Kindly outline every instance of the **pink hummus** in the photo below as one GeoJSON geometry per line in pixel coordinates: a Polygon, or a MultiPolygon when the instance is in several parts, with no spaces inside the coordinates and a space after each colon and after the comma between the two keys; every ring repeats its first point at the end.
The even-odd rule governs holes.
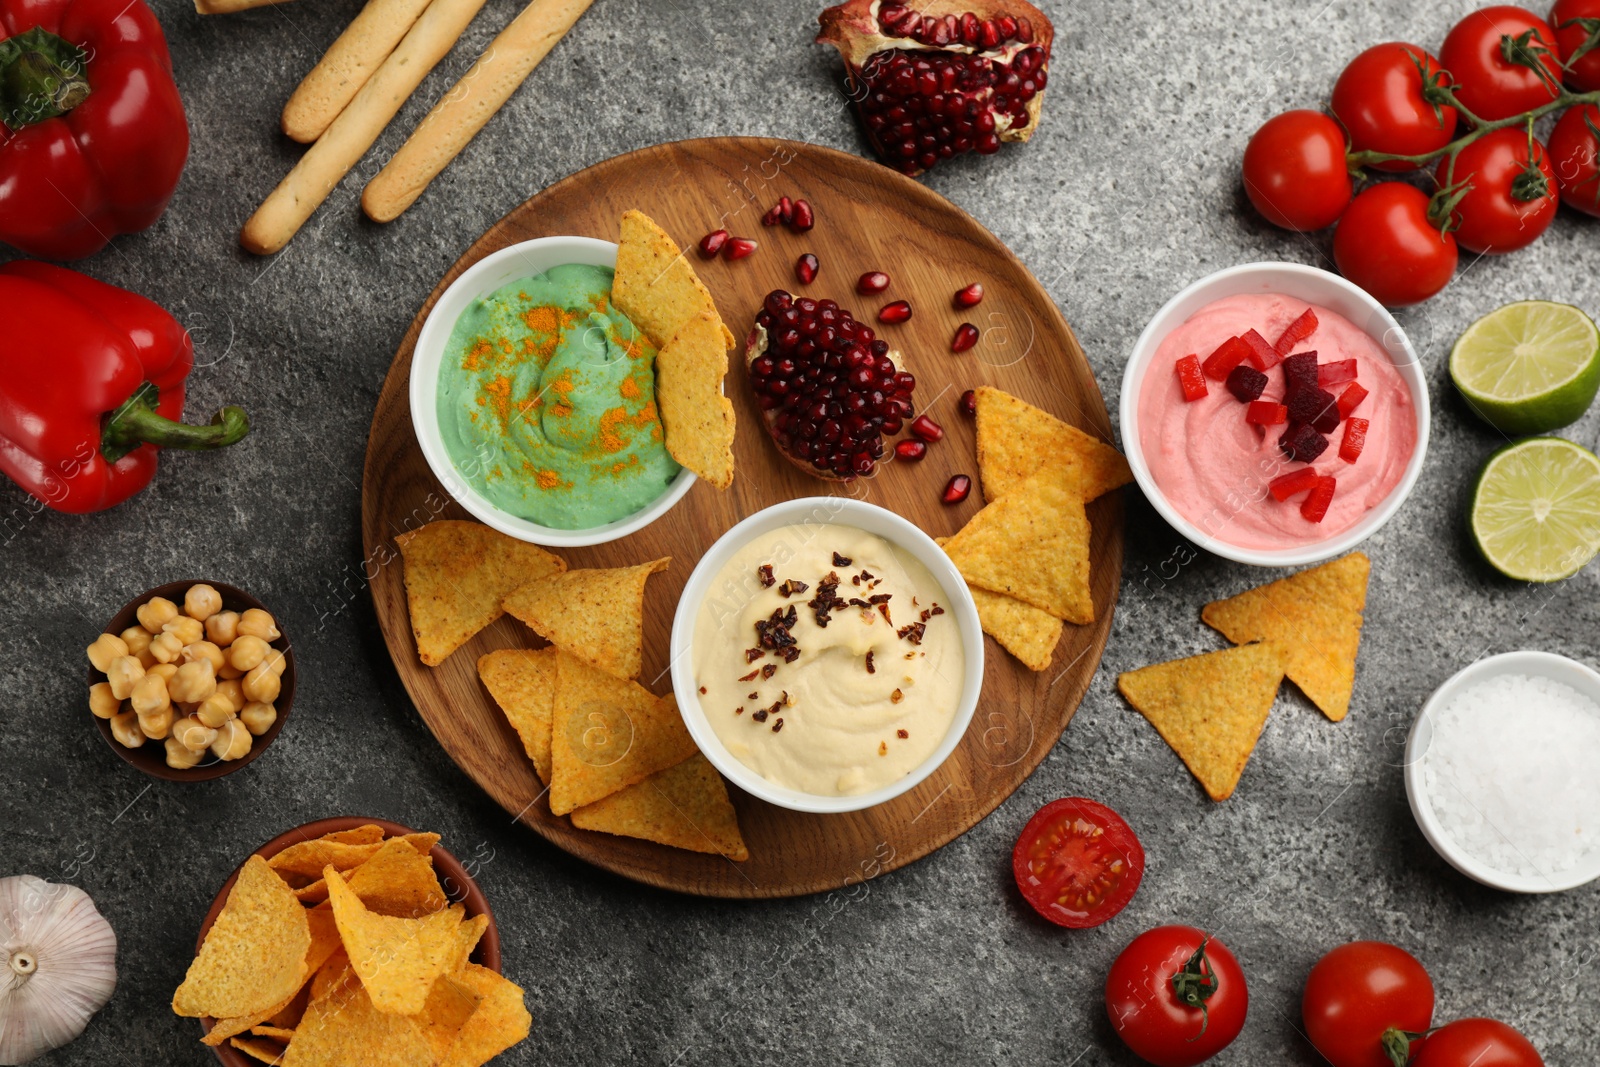
{"type": "MultiPolygon", "coordinates": [[[[1416,414],[1409,388],[1382,347],[1349,320],[1328,309],[1282,295],[1239,295],[1212,302],[1188,319],[1162,341],[1144,377],[1138,403],[1139,437],[1150,473],[1171,507],[1209,536],[1241,548],[1264,550],[1287,549],[1330,538],[1354,526],[1397,487],[1417,444],[1416,414]],[[1364,450],[1353,464],[1339,457],[1345,423],[1328,436],[1329,446],[1312,465],[1320,475],[1336,477],[1338,486],[1323,522],[1313,523],[1301,517],[1299,496],[1280,503],[1266,491],[1269,481],[1304,466],[1285,457],[1277,442],[1286,426],[1260,427],[1245,422],[1245,406],[1219,381],[1207,378],[1208,396],[1186,403],[1174,366],[1180,358],[1194,353],[1203,361],[1229,338],[1255,328],[1271,344],[1308,307],[1313,307],[1320,325],[1295,351],[1316,351],[1319,365],[1354,358],[1358,364],[1357,380],[1369,393],[1352,415],[1370,422],[1364,450]]],[[[1272,367],[1261,399],[1283,402],[1284,380],[1280,367],[1272,367]]],[[[1337,396],[1346,386],[1338,385],[1328,388],[1337,396]]]]}

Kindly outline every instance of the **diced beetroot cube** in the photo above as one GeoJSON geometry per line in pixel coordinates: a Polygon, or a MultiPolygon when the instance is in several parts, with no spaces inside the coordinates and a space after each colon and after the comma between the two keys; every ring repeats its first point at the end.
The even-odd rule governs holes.
{"type": "Polygon", "coordinates": [[[1328,440],[1311,425],[1295,423],[1279,438],[1279,446],[1288,458],[1295,461],[1309,463],[1318,458],[1328,446],[1328,440]]]}
{"type": "Polygon", "coordinates": [[[1175,368],[1186,402],[1193,402],[1209,395],[1198,356],[1191,354],[1176,361],[1175,368]]]}
{"type": "Polygon", "coordinates": [[[1265,426],[1279,425],[1288,421],[1288,410],[1285,405],[1269,401],[1257,400],[1250,403],[1246,411],[1245,419],[1247,423],[1265,426]]]}
{"type": "Polygon", "coordinates": [[[1357,378],[1358,370],[1357,362],[1354,358],[1318,366],[1318,385],[1324,388],[1353,381],[1357,378]]]}
{"type": "Polygon", "coordinates": [[[1336,488],[1336,479],[1330,475],[1318,478],[1317,482],[1301,505],[1301,516],[1311,523],[1320,523],[1324,518],[1328,510],[1336,488]]]}
{"type": "Polygon", "coordinates": [[[1226,380],[1226,388],[1241,402],[1246,403],[1259,399],[1268,381],[1267,375],[1249,366],[1241,364],[1230,372],[1226,380]]]}
{"type": "Polygon", "coordinates": [[[1264,371],[1276,365],[1279,361],[1280,357],[1274,347],[1270,344],[1255,330],[1251,329],[1241,336],[1242,340],[1250,350],[1250,359],[1256,368],[1264,371]]]}
{"type": "Polygon", "coordinates": [[[1358,407],[1368,394],[1368,390],[1358,383],[1352,383],[1340,396],[1337,403],[1339,413],[1342,418],[1348,418],[1353,411],[1358,407]]]}
{"type": "Polygon", "coordinates": [[[1314,468],[1309,466],[1299,468],[1272,480],[1267,487],[1273,498],[1281,502],[1315,487],[1320,478],[1314,468]]]}
{"type": "Polygon", "coordinates": [[[1369,420],[1361,418],[1350,418],[1346,424],[1344,435],[1340,447],[1340,457],[1349,462],[1355,462],[1363,450],[1369,427],[1369,420]]]}
{"type": "Polygon", "coordinates": [[[1250,349],[1238,336],[1230,338],[1221,345],[1204,361],[1203,366],[1206,375],[1216,380],[1225,380],[1232,371],[1250,355],[1250,349]]]}
{"type": "Polygon", "coordinates": [[[1336,399],[1332,393],[1319,389],[1311,388],[1291,392],[1286,400],[1291,422],[1311,424],[1319,433],[1331,433],[1337,426],[1339,419],[1336,399]]]}
{"type": "Polygon", "coordinates": [[[1310,337],[1318,327],[1318,321],[1314,311],[1309,308],[1287,327],[1279,337],[1275,345],[1275,350],[1280,357],[1289,354],[1296,345],[1310,337]]]}
{"type": "Polygon", "coordinates": [[[1286,393],[1292,393],[1300,389],[1317,388],[1317,354],[1314,350],[1290,356],[1281,361],[1285,380],[1286,393]]]}

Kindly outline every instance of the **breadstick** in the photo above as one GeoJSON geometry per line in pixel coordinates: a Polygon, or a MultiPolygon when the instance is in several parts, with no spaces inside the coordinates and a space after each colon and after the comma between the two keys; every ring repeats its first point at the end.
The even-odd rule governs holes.
{"type": "Polygon", "coordinates": [[[309,143],[322,134],[393,50],[428,5],[429,0],[368,0],[367,4],[301,82],[285,106],[281,120],[282,131],[294,140],[309,143]]]}
{"type": "Polygon", "coordinates": [[[271,254],[281,249],[316,210],[352,166],[362,157],[431,69],[448,52],[486,0],[433,0],[397,47],[246,223],[239,237],[244,248],[259,254],[271,254]]]}
{"type": "Polygon", "coordinates": [[[283,2],[283,0],[194,0],[194,5],[197,12],[202,15],[227,14],[262,6],[283,2]]]}
{"type": "Polygon", "coordinates": [[[373,220],[386,223],[403,214],[433,179],[455,158],[590,6],[594,0],[530,0],[528,6],[498,35],[472,67],[419,124],[408,140],[368,184],[361,199],[364,212],[373,220]]]}

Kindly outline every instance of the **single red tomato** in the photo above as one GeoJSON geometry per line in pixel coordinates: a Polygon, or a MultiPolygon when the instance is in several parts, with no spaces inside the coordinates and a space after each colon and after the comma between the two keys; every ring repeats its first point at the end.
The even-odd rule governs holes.
{"type": "Polygon", "coordinates": [[[1600,136],[1600,106],[1587,105],[1568,109],[1557,123],[1550,137],[1549,156],[1563,202],[1576,209],[1592,215],[1600,216],[1600,136]]]}
{"type": "Polygon", "coordinates": [[[1464,192],[1452,211],[1458,223],[1453,232],[1460,246],[1474,252],[1504,253],[1525,247],[1539,238],[1554,220],[1560,199],[1555,172],[1545,147],[1522,129],[1512,127],[1491,132],[1462,149],[1452,168],[1449,158],[1440,161],[1435,175],[1439,188],[1462,187],[1464,192]]]}
{"type": "Polygon", "coordinates": [[[1242,167],[1245,190],[1253,205],[1269,222],[1284,228],[1306,232],[1324,229],[1337,221],[1353,195],[1347,163],[1345,135],[1335,120],[1317,111],[1294,110],[1273,117],[1252,136],[1245,150],[1242,167]]]}
{"type": "Polygon", "coordinates": [[[1245,976],[1235,957],[1223,944],[1197,928],[1181,925],[1155,927],[1134,939],[1116,959],[1107,978],[1104,996],[1108,1017],[1120,1037],[1135,1054],[1157,1067],[1192,1067],[1223,1051],[1241,1032],[1249,1006],[1245,976]]]}
{"type": "Polygon", "coordinates": [[[1332,1067],[1391,1067],[1392,1061],[1385,1050],[1385,1042],[1397,1043],[1402,1052],[1409,1045],[1403,1033],[1391,1037],[1390,1030],[1412,1033],[1425,1032],[1431,1025],[1435,996],[1432,981],[1421,963],[1403,949],[1382,942],[1356,941],[1333,948],[1314,965],[1307,978],[1302,1000],[1302,1014],[1306,1036],[1332,1067]]]}
{"type": "Polygon", "coordinates": [[[1488,1018],[1469,1018],[1450,1022],[1421,1041],[1408,1067],[1544,1067],[1544,1062],[1535,1047],[1519,1032],[1506,1024],[1488,1018]]]}
{"type": "Polygon", "coordinates": [[[1121,911],[1136,892],[1144,873],[1145,855],[1136,834],[1116,812],[1094,800],[1074,797],[1057,800],[1044,806],[1028,821],[1013,850],[1013,871],[1020,893],[1042,917],[1067,928],[1086,928],[1100,925],[1121,911]]]}
{"type": "Polygon", "coordinates": [[[1363,190],[1347,209],[1334,236],[1334,258],[1342,274],[1387,306],[1396,307],[1418,303],[1436,294],[1450,282],[1460,254],[1454,236],[1441,232],[1428,218],[1429,198],[1423,191],[1402,182],[1384,182],[1363,190]]]}
{"type": "Polygon", "coordinates": [[[1548,24],[1526,9],[1510,5],[1486,7],[1463,18],[1447,35],[1438,58],[1453,80],[1453,91],[1461,106],[1483,120],[1503,119],[1538,107],[1558,96],[1561,70],[1555,34],[1548,24]],[[1543,68],[1542,74],[1529,65],[1514,62],[1507,53],[1517,54],[1543,68]]]}
{"type": "MultiPolygon", "coordinates": [[[[1431,79],[1439,71],[1439,62],[1422,48],[1393,41],[1371,47],[1356,57],[1342,72],[1332,92],[1331,110],[1348,134],[1351,149],[1401,155],[1425,155],[1443,148],[1451,139],[1458,121],[1454,107],[1430,104],[1423,98],[1424,70],[1431,79]]],[[[1376,169],[1399,172],[1417,169],[1417,165],[1400,160],[1372,164],[1376,169]]]]}
{"type": "Polygon", "coordinates": [[[1560,57],[1564,66],[1567,84],[1575,90],[1584,92],[1600,90],[1600,0],[1558,0],[1551,12],[1549,22],[1555,32],[1560,57]]]}

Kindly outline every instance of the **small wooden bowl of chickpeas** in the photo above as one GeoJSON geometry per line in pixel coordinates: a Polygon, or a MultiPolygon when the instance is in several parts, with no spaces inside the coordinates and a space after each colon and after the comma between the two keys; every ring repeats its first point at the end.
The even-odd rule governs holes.
{"type": "Polygon", "coordinates": [[[278,621],[262,603],[240,589],[219,581],[168,582],[129,602],[89,646],[89,708],[105,740],[123,760],[152,776],[171,781],[206,781],[234,772],[257,758],[277,737],[290,711],[295,690],[296,671],[292,648],[278,621]]]}

